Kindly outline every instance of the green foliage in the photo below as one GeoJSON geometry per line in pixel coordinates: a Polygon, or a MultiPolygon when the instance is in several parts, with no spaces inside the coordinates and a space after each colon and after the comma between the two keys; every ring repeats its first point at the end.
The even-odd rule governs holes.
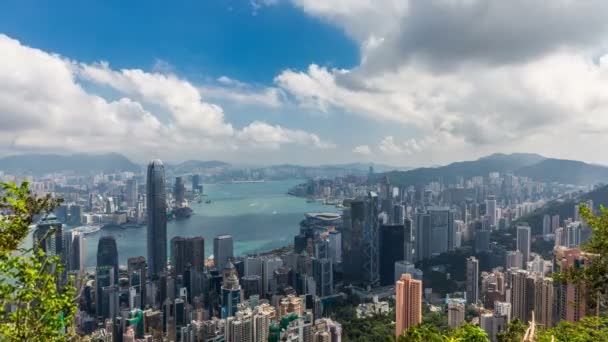
{"type": "Polygon", "coordinates": [[[448,319],[446,314],[442,312],[436,312],[425,311],[423,314],[423,318],[422,325],[429,325],[434,327],[441,331],[448,329],[448,319]]]}
{"type": "Polygon", "coordinates": [[[456,329],[442,332],[432,325],[423,324],[418,326],[412,327],[398,338],[398,342],[478,342],[490,342],[488,335],[480,328],[477,326],[466,324],[456,329]]]}
{"type": "Polygon", "coordinates": [[[76,290],[72,285],[60,285],[59,280],[64,268],[58,257],[46,256],[40,248],[22,248],[23,239],[28,235],[35,216],[52,211],[60,202],[48,196],[39,199],[30,193],[27,181],[19,186],[13,183],[2,183],[0,197],[0,254],[0,341],[66,341],[71,333],[69,326],[76,308],[75,300],[76,290]]]}
{"type": "Polygon", "coordinates": [[[523,323],[517,318],[508,323],[507,329],[503,331],[497,332],[497,340],[500,342],[520,342],[525,334],[527,327],[527,325],[523,323]]]}
{"type": "Polygon", "coordinates": [[[395,316],[394,312],[384,315],[377,315],[372,317],[360,319],[356,317],[356,306],[362,301],[356,296],[352,295],[344,299],[341,298],[330,304],[326,309],[326,314],[333,319],[341,323],[343,327],[343,341],[355,341],[359,342],[370,341],[394,341],[395,329],[393,320],[395,316]]]}
{"type": "Polygon", "coordinates": [[[582,318],[582,320],[576,323],[571,323],[567,321],[562,321],[554,328],[542,331],[537,337],[537,342],[585,342],[589,341],[604,342],[608,342],[608,318],[594,316],[582,318]]]}

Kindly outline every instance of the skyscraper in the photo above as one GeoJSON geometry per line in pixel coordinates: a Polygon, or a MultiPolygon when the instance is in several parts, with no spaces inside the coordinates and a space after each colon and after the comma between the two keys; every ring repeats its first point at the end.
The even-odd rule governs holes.
{"type": "Polygon", "coordinates": [[[363,248],[365,217],[365,202],[361,199],[350,201],[348,206],[343,212],[343,216],[342,241],[344,280],[348,283],[358,283],[363,282],[364,278],[362,266],[363,262],[363,248]]]}
{"type": "Polygon", "coordinates": [[[336,230],[329,231],[329,257],[334,264],[338,264],[342,262],[342,236],[341,232],[336,230]]]}
{"type": "Polygon", "coordinates": [[[555,301],[554,292],[554,286],[552,278],[537,277],[535,284],[534,295],[534,307],[535,317],[537,324],[541,325],[545,328],[549,328],[553,326],[554,308],[555,301]]]}
{"type": "Polygon", "coordinates": [[[321,297],[332,295],[334,291],[333,282],[333,265],[330,259],[325,258],[323,259],[314,259],[312,264],[313,268],[313,277],[315,281],[316,285],[316,294],[321,297]]]}
{"type": "Polygon", "coordinates": [[[486,215],[488,216],[490,225],[493,230],[496,226],[497,222],[497,212],[496,201],[495,196],[490,195],[486,200],[486,215]]]}
{"type": "Polygon", "coordinates": [[[241,289],[235,267],[231,262],[227,262],[223,270],[223,279],[221,289],[221,317],[226,318],[234,315],[237,311],[237,306],[241,301],[241,289]]]}
{"type": "Polygon", "coordinates": [[[127,206],[132,208],[136,206],[138,197],[137,181],[133,178],[127,180],[126,185],[126,196],[127,206]]]}
{"type": "Polygon", "coordinates": [[[526,225],[518,225],[517,228],[517,250],[521,252],[524,266],[529,260],[530,252],[531,234],[530,227],[526,225]]]}
{"type": "Polygon", "coordinates": [[[181,206],[185,199],[185,186],[182,177],[176,177],[175,180],[174,189],[174,193],[175,207],[181,207],[181,206]]]}
{"type": "Polygon", "coordinates": [[[380,226],[379,236],[380,244],[379,248],[380,260],[380,284],[383,286],[391,285],[394,281],[394,266],[395,262],[405,259],[405,226],[402,224],[396,225],[384,225],[380,226]]]}
{"type": "Polygon", "coordinates": [[[215,267],[219,270],[223,269],[227,262],[233,258],[233,239],[231,235],[221,235],[214,238],[214,259],[215,267]]]}
{"type": "Polygon", "coordinates": [[[471,256],[472,257],[467,258],[466,265],[466,297],[468,303],[476,304],[479,299],[479,261],[475,257],[471,256]]]}
{"type": "Polygon", "coordinates": [[[363,264],[364,278],[366,282],[373,285],[379,283],[379,236],[378,231],[379,227],[378,212],[378,197],[376,193],[371,190],[365,200],[365,218],[363,248],[363,264]]]}
{"type": "Polygon", "coordinates": [[[145,259],[142,255],[138,257],[133,257],[128,259],[128,273],[129,287],[135,290],[137,295],[139,295],[139,300],[140,308],[143,308],[146,300],[146,264],[145,259]]]}
{"type": "Polygon", "coordinates": [[[63,239],[62,224],[53,213],[47,215],[38,223],[33,235],[34,249],[41,248],[47,256],[61,256],[63,252],[63,239]]]}
{"type": "Polygon", "coordinates": [[[409,274],[403,274],[400,279],[396,283],[396,336],[397,338],[406,330],[410,327],[420,324],[422,320],[422,281],[412,279],[409,274]]]}
{"type": "Polygon", "coordinates": [[[546,213],[543,217],[543,235],[545,236],[552,233],[552,225],[551,216],[547,214],[546,213]]]}
{"type": "Polygon", "coordinates": [[[148,164],[147,175],[147,192],[146,196],[147,202],[147,224],[148,276],[152,279],[156,279],[165,271],[167,259],[167,217],[164,166],[160,160],[154,160],[148,164]]]}
{"type": "Polygon", "coordinates": [[[116,242],[114,236],[103,236],[98,240],[96,275],[96,297],[97,315],[98,317],[107,318],[111,317],[112,308],[115,294],[112,288],[118,281],[118,256],[116,242]]]}
{"type": "Polygon", "coordinates": [[[451,328],[457,328],[461,326],[465,321],[465,305],[462,301],[453,300],[448,302],[448,326],[451,328]]]}
{"type": "Polygon", "coordinates": [[[415,261],[420,261],[431,257],[431,218],[430,214],[426,213],[416,213],[416,234],[415,239],[416,243],[415,254],[416,256],[415,261]]]}
{"type": "Polygon", "coordinates": [[[170,243],[171,247],[171,257],[172,265],[176,275],[183,275],[185,271],[193,267],[202,270],[204,263],[204,238],[199,236],[199,237],[186,238],[177,236],[172,238],[170,243]]]}
{"type": "Polygon", "coordinates": [[[506,257],[506,269],[517,268],[522,269],[523,265],[523,256],[521,252],[519,251],[508,251],[506,257]]]}

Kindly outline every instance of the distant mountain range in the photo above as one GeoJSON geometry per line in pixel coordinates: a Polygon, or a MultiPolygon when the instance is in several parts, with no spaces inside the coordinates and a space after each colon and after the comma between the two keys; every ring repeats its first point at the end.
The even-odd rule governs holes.
{"type": "Polygon", "coordinates": [[[525,176],[537,181],[546,182],[556,182],[566,184],[586,185],[608,182],[608,167],[589,164],[577,161],[547,158],[537,154],[516,153],[512,154],[495,154],[472,161],[457,162],[444,166],[428,168],[420,168],[407,171],[388,172],[383,174],[379,174],[378,177],[388,176],[392,184],[423,184],[433,181],[441,181],[451,183],[456,182],[459,177],[468,178],[475,176],[485,176],[494,171],[502,173],[510,172],[518,176],[525,176]]]}
{"type": "Polygon", "coordinates": [[[31,154],[17,155],[0,158],[0,170],[10,173],[28,173],[38,175],[49,173],[69,171],[77,173],[86,173],[103,171],[108,172],[125,171],[140,172],[141,166],[137,165],[121,154],[112,153],[106,154],[77,154],[69,155],[47,154],[31,154]]]}
{"type": "Polygon", "coordinates": [[[168,164],[166,167],[171,169],[174,173],[178,174],[183,173],[190,173],[198,171],[205,169],[218,168],[226,167],[230,167],[231,165],[225,162],[212,160],[212,161],[189,160],[178,164],[168,164]]]}

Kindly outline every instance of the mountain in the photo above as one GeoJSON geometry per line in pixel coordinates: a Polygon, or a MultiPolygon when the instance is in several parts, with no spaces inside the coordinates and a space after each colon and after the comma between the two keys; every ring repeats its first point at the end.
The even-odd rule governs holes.
{"type": "Polygon", "coordinates": [[[535,154],[513,153],[515,154],[495,154],[472,161],[455,162],[445,166],[428,168],[420,168],[407,171],[395,171],[377,175],[380,177],[387,175],[392,183],[401,185],[424,184],[434,181],[441,181],[449,183],[455,183],[459,177],[468,178],[475,176],[485,176],[494,171],[503,173],[508,172],[515,172],[521,168],[536,164],[546,159],[545,157],[535,154]]]}
{"type": "Polygon", "coordinates": [[[318,166],[321,168],[331,168],[335,169],[337,168],[349,170],[354,170],[363,172],[368,173],[370,166],[372,166],[375,172],[403,171],[411,169],[410,167],[400,167],[383,164],[369,163],[360,163],[354,162],[356,163],[340,164],[328,164],[318,166]]]}
{"type": "Polygon", "coordinates": [[[231,165],[225,162],[212,160],[210,161],[193,160],[189,160],[181,163],[177,164],[168,165],[168,168],[172,169],[176,173],[184,173],[197,172],[201,170],[208,169],[217,168],[230,167],[231,165]]]}
{"type": "Polygon", "coordinates": [[[115,153],[110,153],[106,154],[77,154],[69,155],[47,154],[29,154],[9,156],[0,158],[0,170],[9,173],[27,173],[39,175],[41,174],[68,171],[72,171],[76,173],[88,173],[104,171],[106,172],[119,171],[128,171],[137,172],[141,170],[140,166],[132,162],[123,155],[115,153]]]}
{"type": "Polygon", "coordinates": [[[518,175],[530,177],[532,179],[547,182],[555,182],[565,184],[574,184],[581,185],[603,183],[608,183],[608,167],[589,164],[579,161],[556,159],[546,159],[535,164],[527,166],[516,171],[518,175]]]}

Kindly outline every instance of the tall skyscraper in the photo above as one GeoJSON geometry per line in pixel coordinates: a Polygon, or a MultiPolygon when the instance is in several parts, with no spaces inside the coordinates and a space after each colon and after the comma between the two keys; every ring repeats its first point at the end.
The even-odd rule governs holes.
{"type": "Polygon", "coordinates": [[[466,264],[466,297],[468,303],[476,304],[479,299],[479,261],[474,257],[472,256],[467,259],[466,264]]]}
{"type": "Polygon", "coordinates": [[[365,217],[365,203],[362,199],[358,199],[345,203],[349,206],[343,212],[342,244],[344,279],[346,283],[360,283],[364,281],[364,276],[362,267],[363,261],[363,248],[365,217]]]}
{"type": "Polygon", "coordinates": [[[519,251],[508,251],[506,257],[506,269],[517,268],[522,269],[523,267],[523,256],[521,252],[519,251]]]}
{"type": "Polygon", "coordinates": [[[338,264],[342,262],[342,232],[335,230],[329,231],[329,257],[334,264],[338,264]]]}
{"type": "Polygon", "coordinates": [[[511,301],[513,318],[517,318],[523,322],[528,322],[531,318],[531,313],[534,308],[534,291],[535,277],[531,275],[526,270],[517,269],[509,272],[509,275],[511,287],[511,301]]]}
{"type": "Polygon", "coordinates": [[[551,216],[547,214],[546,213],[543,217],[543,235],[545,236],[552,233],[552,225],[551,216]]]}
{"type": "Polygon", "coordinates": [[[143,308],[146,300],[146,282],[147,278],[146,273],[146,262],[143,256],[133,257],[128,259],[128,272],[129,288],[134,289],[139,296],[140,300],[140,308],[143,308]]]}
{"type": "Polygon", "coordinates": [[[406,330],[410,327],[420,324],[422,320],[422,281],[412,279],[411,275],[407,274],[403,274],[400,279],[396,283],[396,336],[397,338],[406,330]]]}
{"type": "Polygon", "coordinates": [[[41,248],[47,256],[61,256],[63,252],[63,237],[62,224],[53,213],[47,215],[38,223],[33,235],[34,249],[41,248]]]}
{"type": "Polygon", "coordinates": [[[118,281],[118,256],[116,242],[114,236],[102,236],[98,242],[96,273],[96,296],[97,316],[104,318],[112,317],[113,305],[115,302],[115,291],[111,290],[118,281]]]}
{"type": "Polygon", "coordinates": [[[449,208],[433,207],[428,210],[430,217],[431,230],[430,235],[431,240],[430,243],[431,255],[444,253],[454,249],[454,213],[449,208]]]}
{"type": "Polygon", "coordinates": [[[554,286],[552,278],[537,277],[535,282],[534,297],[534,305],[535,319],[538,324],[545,328],[553,327],[554,309],[555,302],[554,291],[554,286]]]}
{"type": "Polygon", "coordinates": [[[241,301],[241,289],[235,267],[231,262],[227,262],[223,270],[223,279],[221,289],[221,317],[225,318],[233,316],[237,311],[237,306],[241,301]]]}
{"type": "Polygon", "coordinates": [[[380,226],[379,236],[380,244],[379,248],[380,258],[380,284],[383,286],[387,286],[393,283],[395,278],[394,271],[394,266],[395,262],[405,259],[405,227],[402,223],[401,225],[384,225],[380,226]]]}
{"type": "Polygon", "coordinates": [[[174,192],[175,207],[180,207],[183,203],[185,200],[185,186],[182,177],[175,177],[174,192]]]}
{"type": "MultiPolygon", "coordinates": [[[[555,296],[557,297],[557,317],[561,320],[566,320],[570,322],[576,322],[586,316],[589,309],[586,304],[586,290],[585,286],[580,285],[570,282],[563,281],[558,283],[555,296]]],[[[588,262],[582,253],[579,248],[569,248],[561,246],[555,248],[555,262],[554,266],[555,272],[561,272],[570,267],[585,267],[585,264],[588,262]]]]}
{"type": "Polygon", "coordinates": [[[137,203],[138,197],[137,180],[133,178],[127,180],[126,185],[126,196],[127,206],[131,208],[135,207],[137,203]]]}
{"type": "Polygon", "coordinates": [[[199,174],[196,174],[192,175],[192,191],[202,193],[203,191],[201,190],[203,190],[201,182],[201,177],[199,174]]]}
{"type": "Polygon", "coordinates": [[[190,269],[190,267],[194,267],[202,271],[204,264],[204,238],[199,236],[199,237],[186,238],[177,236],[172,238],[170,243],[171,247],[171,257],[172,265],[176,275],[183,275],[185,271],[190,269]]]}
{"type": "Polygon", "coordinates": [[[323,297],[332,295],[334,291],[333,280],[333,265],[331,259],[314,259],[312,264],[313,268],[313,277],[315,281],[316,285],[316,292],[317,296],[323,297]]]}
{"type": "Polygon", "coordinates": [[[371,190],[365,200],[365,218],[363,246],[363,268],[365,281],[370,284],[378,284],[380,279],[379,274],[379,236],[378,232],[379,228],[378,211],[378,197],[376,193],[371,190]]]}
{"type": "Polygon", "coordinates": [[[82,222],[82,207],[79,205],[72,204],[69,209],[70,214],[69,216],[69,220],[68,220],[71,225],[76,226],[80,225],[82,222]]]}
{"type": "Polygon", "coordinates": [[[219,270],[223,269],[226,265],[227,262],[233,258],[233,239],[231,235],[221,235],[214,238],[214,255],[215,267],[219,270]]]}
{"type": "Polygon", "coordinates": [[[531,231],[529,226],[525,225],[518,225],[517,228],[517,250],[521,252],[524,266],[529,260],[530,253],[531,235],[531,231]]]}
{"type": "Polygon", "coordinates": [[[488,216],[490,225],[493,229],[495,229],[497,222],[497,208],[495,196],[490,195],[486,200],[486,215],[488,216]]]}
{"type": "Polygon", "coordinates": [[[451,328],[457,328],[461,326],[465,321],[465,304],[460,301],[451,300],[453,301],[448,302],[448,326],[451,328]]]}
{"type": "Polygon", "coordinates": [[[426,213],[416,213],[416,234],[415,239],[416,243],[415,254],[416,256],[415,261],[420,261],[431,257],[431,218],[430,214],[426,213]]]}
{"type": "Polygon", "coordinates": [[[154,160],[148,164],[147,175],[147,192],[146,196],[147,202],[147,224],[148,276],[152,279],[156,279],[165,272],[167,257],[167,219],[166,200],[165,175],[163,163],[159,160],[154,160]]]}

